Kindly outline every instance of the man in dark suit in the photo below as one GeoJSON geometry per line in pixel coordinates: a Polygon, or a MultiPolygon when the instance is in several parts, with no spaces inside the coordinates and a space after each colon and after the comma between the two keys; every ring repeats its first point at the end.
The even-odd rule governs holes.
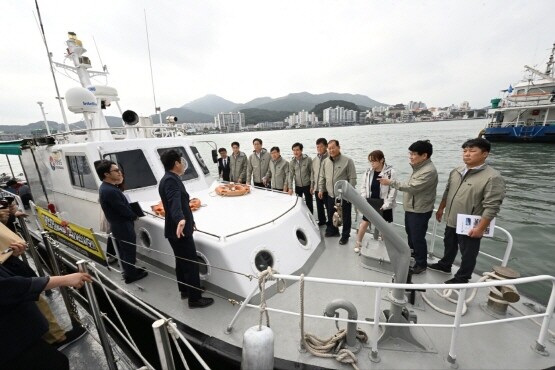
{"type": "Polygon", "coordinates": [[[137,216],[132,210],[128,201],[117,185],[123,183],[123,175],[121,171],[114,162],[107,160],[95,161],[96,172],[102,181],[99,191],[99,201],[106,218],[110,225],[111,231],[117,242],[117,246],[124,273],[125,283],[129,284],[147,276],[149,274],[143,269],[138,269],[135,267],[136,259],[136,236],[134,228],[134,222],[137,216]]]}
{"type": "Polygon", "coordinates": [[[176,260],[176,275],[178,282],[178,286],[182,299],[189,299],[189,308],[202,308],[213,304],[214,299],[202,297],[198,264],[190,261],[197,261],[196,248],[193,237],[193,233],[196,228],[192,212],[189,206],[190,197],[186,190],[180,177],[187,169],[187,161],[176,151],[172,149],[165,152],[160,156],[166,172],[159,184],[159,192],[165,211],[165,225],[164,234],[173,249],[176,260]]]}
{"type": "Polygon", "coordinates": [[[219,177],[228,182],[230,181],[230,160],[227,155],[227,152],[225,148],[220,148],[218,151],[220,155],[220,157],[218,160],[218,167],[219,177]]]}

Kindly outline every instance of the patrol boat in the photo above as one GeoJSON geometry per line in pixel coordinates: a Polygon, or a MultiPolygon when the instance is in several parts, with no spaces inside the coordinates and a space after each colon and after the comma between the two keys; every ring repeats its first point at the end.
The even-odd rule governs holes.
{"type": "MultiPolygon", "coordinates": [[[[404,239],[388,224],[344,180],[335,183],[335,192],[343,199],[351,202],[382,232],[383,238],[366,235],[360,253],[355,254],[350,247],[339,245],[338,238],[325,238],[303,201],[296,197],[256,188],[241,197],[221,197],[215,191],[219,184],[212,176],[198,149],[201,143],[182,137],[150,138],[146,133],[151,127],[131,112],[124,113],[126,139],[114,141],[104,118],[104,110],[119,100],[116,89],[90,84],[91,64],[75,34],[69,34],[67,56],[75,64],[64,68],[77,72],[82,86],[68,90],[65,100],[70,111],[83,114],[87,127],[83,132],[70,132],[0,145],[0,153],[19,154],[33,195],[32,214],[24,224],[36,241],[56,239],[57,251],[66,268],[75,268],[75,262],[84,258],[92,260],[96,287],[107,290],[120,307],[128,311],[122,318],[136,338],[136,343],[150,363],[159,363],[152,351],[151,315],[136,300],[172,318],[182,335],[188,338],[213,368],[238,368],[241,362],[245,368],[313,369],[468,368],[545,368],[553,365],[553,325],[551,321],[555,304],[555,278],[551,276],[521,277],[508,266],[512,244],[511,235],[497,225],[496,232],[505,236],[506,246],[497,250],[500,256],[481,254],[480,258],[491,258],[498,267],[483,276],[475,275],[469,284],[443,285],[446,275],[432,271],[414,276],[410,274],[410,250],[404,239]],[[179,295],[174,275],[174,256],[163,234],[164,217],[151,211],[159,201],[157,185],[164,172],[159,156],[169,148],[178,150],[190,165],[182,179],[191,196],[200,199],[202,206],[194,213],[197,229],[195,237],[205,294],[217,298],[214,305],[202,310],[190,310],[179,295]],[[111,159],[125,172],[126,193],[146,214],[136,222],[138,263],[151,272],[147,278],[129,285],[124,283],[118,270],[107,266],[104,249],[106,238],[99,233],[100,207],[97,200],[100,181],[92,167],[94,160],[111,159]],[[518,295],[518,285],[548,280],[553,286],[547,307],[518,295]]],[[[435,260],[432,235],[429,254],[430,264],[435,260]]],[[[107,316],[114,316],[111,308],[105,303],[101,308],[107,316]]]]}
{"type": "Polygon", "coordinates": [[[525,65],[524,67],[528,74],[523,80],[502,91],[505,95],[501,98],[491,99],[492,106],[488,113],[492,119],[481,132],[484,138],[492,142],[530,142],[555,143],[555,88],[554,65],[555,44],[554,43],[544,73],[535,68],[525,65]]]}

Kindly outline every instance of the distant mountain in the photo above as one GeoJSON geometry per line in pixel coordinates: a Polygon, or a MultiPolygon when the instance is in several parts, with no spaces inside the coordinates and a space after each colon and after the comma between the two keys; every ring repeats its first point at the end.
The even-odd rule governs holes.
{"type": "MultiPolygon", "coordinates": [[[[177,117],[177,123],[186,123],[209,122],[214,122],[214,115],[205,114],[183,108],[172,108],[162,112],[162,123],[166,123],[166,116],[173,116],[177,117]]],[[[160,120],[158,115],[151,115],[153,123],[158,124],[160,120]]]]}
{"type": "Polygon", "coordinates": [[[316,105],[327,101],[338,100],[349,101],[365,109],[381,105],[388,105],[376,101],[366,96],[358,94],[336,93],[313,94],[306,92],[302,92],[300,93],[291,93],[286,96],[270,100],[269,102],[267,98],[260,98],[260,104],[256,105],[253,103],[258,103],[257,99],[254,100],[248,103],[248,107],[252,107],[262,109],[280,111],[294,111],[309,110],[316,105]]]}
{"type": "Polygon", "coordinates": [[[243,109],[252,108],[257,107],[266,103],[273,101],[274,100],[270,97],[259,97],[261,98],[256,98],[246,103],[242,104],[239,105],[234,108],[235,111],[243,109]]]}
{"type": "Polygon", "coordinates": [[[253,125],[260,122],[272,122],[283,121],[287,117],[294,112],[286,111],[274,111],[255,108],[246,108],[239,111],[245,114],[245,120],[247,125],[253,125]]]}
{"type": "Polygon", "coordinates": [[[203,97],[190,102],[186,104],[181,107],[182,108],[188,109],[188,110],[213,116],[219,113],[224,112],[229,112],[233,110],[238,104],[227,100],[216,95],[209,94],[203,97]]]}

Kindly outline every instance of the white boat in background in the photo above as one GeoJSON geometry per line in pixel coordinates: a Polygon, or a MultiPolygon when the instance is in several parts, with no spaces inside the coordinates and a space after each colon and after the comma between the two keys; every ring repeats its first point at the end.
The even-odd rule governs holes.
{"type": "Polygon", "coordinates": [[[555,142],[555,93],[554,60],[555,48],[554,44],[544,73],[530,66],[523,66],[529,74],[526,78],[503,91],[506,95],[501,98],[491,99],[492,106],[488,113],[492,119],[481,133],[487,140],[494,142],[555,142]]]}
{"type": "MultiPolygon", "coordinates": [[[[220,197],[214,191],[218,185],[200,155],[199,143],[183,137],[150,138],[144,134],[150,127],[129,111],[124,114],[126,139],[115,141],[104,119],[103,110],[119,99],[116,89],[90,85],[90,61],[84,56],[85,50],[75,34],[69,34],[67,56],[75,64],[64,68],[77,72],[82,86],[69,90],[65,100],[70,111],[84,113],[87,140],[74,141],[72,132],[20,141],[22,163],[35,200],[35,213],[25,224],[36,241],[44,241],[44,230],[58,237],[60,258],[70,270],[84,254],[100,263],[90,267],[95,270],[95,285],[98,291],[106,288],[121,308],[128,311],[121,317],[135,335],[137,346],[149,363],[159,363],[153,348],[151,315],[144,306],[164,314],[175,322],[180,334],[189,340],[213,368],[237,368],[246,352],[243,334],[251,327],[265,323],[264,315],[269,315],[274,341],[253,355],[272,355],[273,367],[283,369],[357,368],[364,369],[419,368],[545,368],[553,365],[553,325],[551,321],[555,304],[555,284],[547,308],[518,295],[517,286],[542,280],[555,283],[553,276],[518,277],[508,267],[512,240],[508,232],[506,248],[496,257],[482,254],[481,258],[491,258],[502,266],[484,277],[475,275],[471,284],[443,285],[444,275],[432,271],[411,277],[409,273],[410,251],[405,241],[348,184],[337,182],[336,191],[360,209],[383,233],[384,241],[366,234],[360,254],[354,254],[350,247],[339,245],[337,238],[324,238],[312,214],[299,198],[282,193],[253,188],[249,195],[238,197],[220,197]],[[217,297],[214,305],[202,310],[190,310],[180,298],[173,275],[174,261],[172,250],[163,235],[164,217],[151,213],[151,206],[159,203],[157,185],[164,172],[159,155],[170,148],[180,151],[190,164],[182,179],[191,196],[200,199],[203,205],[194,215],[198,231],[195,235],[205,294],[217,297]],[[93,169],[93,162],[103,158],[112,159],[125,173],[126,192],[132,201],[138,203],[146,215],[136,222],[138,259],[152,273],[141,282],[125,285],[118,270],[107,267],[104,251],[95,249],[95,239],[85,248],[75,248],[99,235],[100,207],[97,200],[100,181],[93,169]],[[94,230],[89,239],[76,236],[73,224],[94,230]],[[340,310],[349,312],[347,318],[339,317],[340,310]]],[[[106,302],[101,308],[107,317],[114,317],[106,302]]],[[[432,240],[429,260],[435,259],[432,240]]],[[[496,232],[507,233],[498,227],[496,232]]]]}

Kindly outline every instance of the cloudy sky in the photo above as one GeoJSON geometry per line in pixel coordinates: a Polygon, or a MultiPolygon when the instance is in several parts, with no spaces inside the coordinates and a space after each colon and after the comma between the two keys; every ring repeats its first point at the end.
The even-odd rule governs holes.
{"type": "MultiPolygon", "coordinates": [[[[425,102],[429,106],[444,106],[468,100],[472,107],[483,107],[504,88],[523,78],[525,64],[538,66],[542,71],[555,38],[555,30],[550,20],[555,12],[555,0],[496,1],[454,0],[450,1],[294,0],[141,0],[49,1],[41,0],[39,4],[48,43],[56,61],[63,62],[67,30],[76,32],[86,48],[95,70],[106,64],[111,73],[107,82],[118,89],[123,109],[132,109],[145,115],[154,112],[145,28],[145,10],[147,15],[157,102],[164,109],[180,106],[207,94],[215,94],[239,104],[264,95],[274,98],[293,92],[307,91],[313,93],[338,92],[363,94],[381,102],[392,104],[413,100],[425,102]]],[[[1,38],[0,79],[0,124],[25,124],[43,119],[36,101],[43,101],[49,120],[62,121],[44,47],[36,24],[34,0],[4,1],[0,19],[1,38]]],[[[76,83],[58,72],[57,76],[62,95],[76,83]]],[[[69,122],[77,121],[80,117],[68,112],[69,122]]],[[[98,78],[98,84],[106,83],[106,79],[98,78]]]]}

